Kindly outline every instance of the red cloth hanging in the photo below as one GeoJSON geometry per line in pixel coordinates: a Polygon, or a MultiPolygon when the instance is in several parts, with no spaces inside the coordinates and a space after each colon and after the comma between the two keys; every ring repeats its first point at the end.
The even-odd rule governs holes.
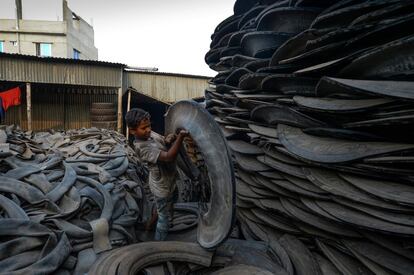
{"type": "Polygon", "coordinates": [[[21,105],[21,89],[18,87],[0,93],[0,96],[2,100],[2,106],[5,112],[11,106],[21,105]]]}

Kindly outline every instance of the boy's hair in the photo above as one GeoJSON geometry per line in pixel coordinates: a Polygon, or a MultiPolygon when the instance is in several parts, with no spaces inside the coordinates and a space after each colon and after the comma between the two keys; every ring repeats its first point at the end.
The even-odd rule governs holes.
{"type": "Polygon", "coordinates": [[[144,110],[139,108],[132,108],[125,116],[125,120],[128,128],[135,128],[139,125],[142,120],[146,119],[150,119],[150,114],[144,110]]]}

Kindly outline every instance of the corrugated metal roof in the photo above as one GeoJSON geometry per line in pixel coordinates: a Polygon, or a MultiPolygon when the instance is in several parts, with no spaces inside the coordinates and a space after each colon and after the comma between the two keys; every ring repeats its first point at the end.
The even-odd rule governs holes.
{"type": "Polygon", "coordinates": [[[3,57],[13,58],[27,60],[31,60],[43,62],[56,63],[76,64],[93,65],[101,66],[114,67],[122,67],[122,68],[126,67],[126,65],[121,63],[114,63],[102,61],[92,60],[83,60],[67,58],[55,57],[40,57],[32,55],[28,55],[12,53],[0,53],[0,58],[3,57]]]}
{"type": "Polygon", "coordinates": [[[123,64],[121,64],[93,61],[73,60],[61,58],[42,58],[30,56],[7,54],[0,54],[0,81],[28,82],[33,83],[58,84],[104,87],[122,87],[123,64]]]}
{"type": "Polygon", "coordinates": [[[133,73],[129,72],[123,75],[128,87],[132,87],[144,94],[161,101],[170,103],[186,99],[190,99],[196,97],[203,96],[205,90],[208,86],[208,79],[204,78],[190,77],[184,77],[173,74],[145,73],[133,73]]]}
{"type": "Polygon", "coordinates": [[[126,71],[129,73],[145,74],[154,75],[172,76],[177,77],[195,78],[202,79],[209,79],[213,78],[213,77],[197,75],[188,74],[184,74],[167,72],[152,71],[144,70],[138,70],[131,68],[126,67],[125,70],[126,71]]]}

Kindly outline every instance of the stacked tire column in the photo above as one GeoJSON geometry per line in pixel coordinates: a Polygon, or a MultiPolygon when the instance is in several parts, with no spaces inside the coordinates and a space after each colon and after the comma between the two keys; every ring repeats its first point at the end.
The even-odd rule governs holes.
{"type": "Polygon", "coordinates": [[[117,112],[116,107],[114,103],[105,103],[99,102],[101,103],[92,103],[90,113],[91,122],[91,126],[94,127],[101,129],[105,129],[116,130],[117,122],[117,112]]]}

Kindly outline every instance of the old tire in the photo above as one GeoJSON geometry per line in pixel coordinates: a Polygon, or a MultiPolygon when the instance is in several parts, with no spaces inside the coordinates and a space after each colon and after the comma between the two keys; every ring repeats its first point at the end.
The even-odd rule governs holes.
{"type": "Polygon", "coordinates": [[[101,122],[92,121],[91,124],[92,127],[95,127],[101,129],[109,129],[113,130],[116,129],[117,125],[117,121],[99,121],[101,122]]]}
{"type": "Polygon", "coordinates": [[[100,109],[92,108],[90,112],[92,116],[93,115],[98,115],[96,116],[105,115],[116,115],[116,110],[114,109],[100,109]]]}
{"type": "Polygon", "coordinates": [[[102,122],[115,121],[117,120],[117,116],[115,115],[91,115],[91,121],[94,122],[102,122]]]}
{"type": "Polygon", "coordinates": [[[113,103],[107,103],[109,102],[103,103],[102,102],[96,103],[97,102],[91,104],[91,106],[92,109],[115,109],[115,104],[113,103]]]}
{"type": "Polygon", "coordinates": [[[234,170],[227,143],[219,127],[211,116],[207,111],[194,101],[180,101],[170,107],[166,115],[166,133],[174,133],[179,129],[184,129],[188,131],[202,154],[205,164],[207,168],[211,184],[211,194],[209,207],[207,212],[200,215],[197,236],[197,240],[202,247],[209,249],[214,248],[226,240],[232,229],[235,221],[235,211],[236,203],[234,170]]]}
{"type": "Polygon", "coordinates": [[[117,274],[121,275],[138,274],[138,271],[148,266],[169,261],[177,261],[186,262],[207,267],[211,265],[213,253],[206,251],[194,243],[176,242],[147,242],[127,246],[112,251],[104,255],[97,260],[88,272],[89,275],[97,275],[104,274],[113,275],[117,274]]]}

